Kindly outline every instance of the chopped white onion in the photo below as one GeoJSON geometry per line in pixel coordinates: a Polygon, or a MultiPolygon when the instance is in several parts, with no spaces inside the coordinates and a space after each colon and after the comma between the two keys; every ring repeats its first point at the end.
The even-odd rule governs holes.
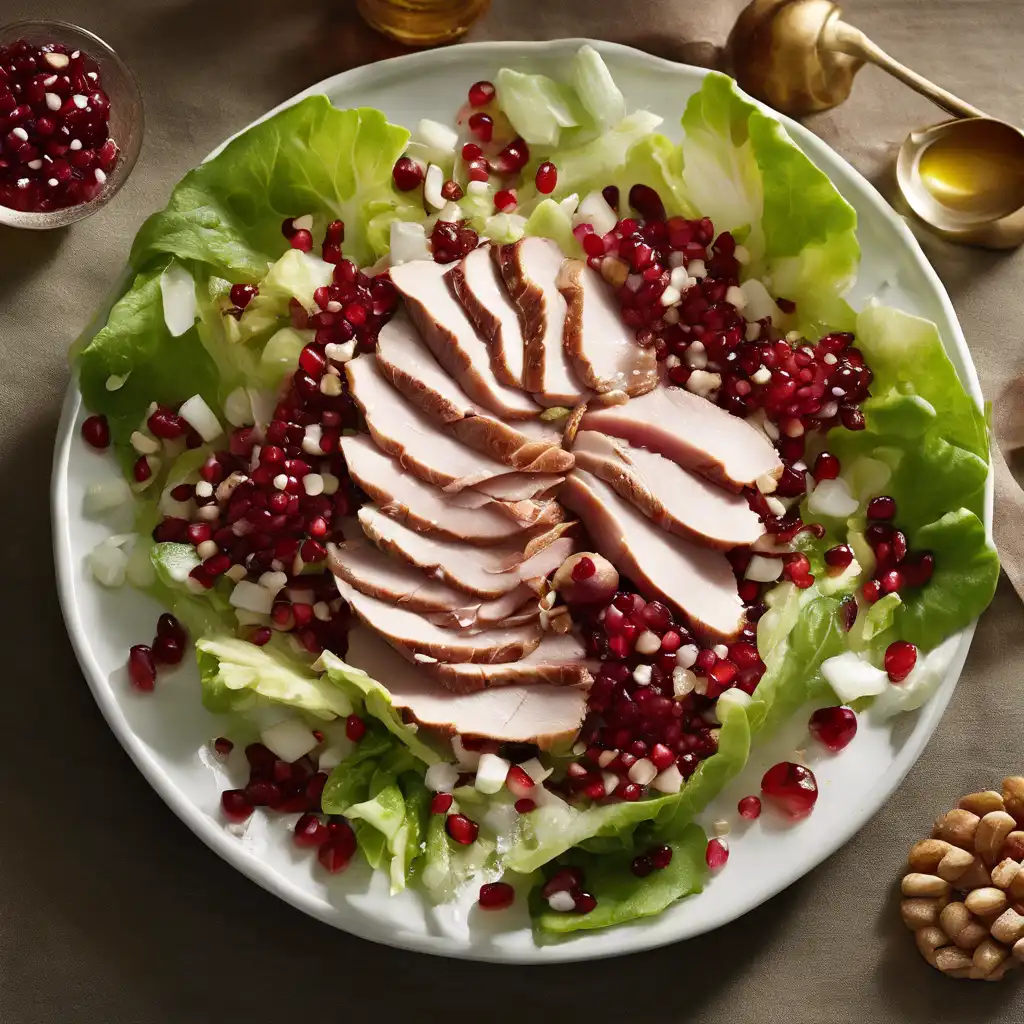
{"type": "Polygon", "coordinates": [[[128,540],[134,538],[134,535],[115,535],[100,542],[88,555],[88,564],[93,577],[103,586],[113,588],[120,587],[125,581],[129,555],[122,549],[128,540]]]}
{"type": "Polygon", "coordinates": [[[873,666],[864,658],[852,651],[847,651],[841,654],[825,660],[820,667],[822,675],[842,702],[848,703],[863,697],[882,694],[888,686],[888,677],[884,671],[873,666]]]}
{"type": "Polygon", "coordinates": [[[244,580],[237,583],[230,594],[229,601],[233,607],[261,614],[270,614],[274,601],[274,594],[269,590],[257,584],[244,580]]]}
{"type": "Polygon", "coordinates": [[[179,409],[179,415],[197,431],[204,441],[208,443],[213,441],[223,433],[222,427],[216,416],[202,397],[197,394],[186,400],[179,409]]]}
{"type": "Polygon", "coordinates": [[[815,515],[839,518],[846,518],[854,514],[858,508],[858,501],[852,495],[848,486],[845,481],[840,478],[832,480],[823,480],[815,486],[808,499],[808,507],[810,512],[815,515]]]}
{"type": "Polygon", "coordinates": [[[263,730],[260,735],[262,742],[281,760],[291,763],[306,755],[318,745],[318,739],[300,718],[288,718],[263,730]]]}
{"type": "Polygon", "coordinates": [[[572,221],[574,227],[583,224],[592,224],[595,233],[602,236],[613,230],[617,221],[617,214],[609,205],[600,191],[595,190],[586,195],[577,208],[572,221]]]}
{"type": "Polygon", "coordinates": [[[405,221],[394,220],[390,228],[390,251],[392,265],[396,266],[406,262],[431,258],[425,231],[423,225],[405,221]]]}
{"type": "Polygon", "coordinates": [[[510,762],[496,754],[484,753],[480,758],[477,768],[474,786],[477,790],[486,794],[495,794],[503,787],[510,767],[510,762]]]}
{"type": "Polygon", "coordinates": [[[444,181],[443,171],[436,163],[432,163],[428,166],[424,181],[424,196],[428,204],[437,210],[441,210],[446,204],[441,192],[444,181]]]}
{"type": "Polygon", "coordinates": [[[116,508],[123,506],[132,500],[132,492],[126,481],[120,477],[115,477],[98,483],[89,485],[83,500],[83,511],[86,516],[95,517],[116,508]]]}
{"type": "Polygon", "coordinates": [[[459,139],[458,134],[447,125],[431,119],[421,119],[412,137],[412,141],[426,148],[435,162],[444,163],[453,159],[459,139]]]}
{"type": "Polygon", "coordinates": [[[769,558],[755,554],[751,558],[743,576],[749,580],[757,582],[773,582],[779,579],[782,574],[783,564],[781,558],[769,558]]]}
{"type": "Polygon", "coordinates": [[[194,279],[187,269],[173,260],[160,277],[160,286],[165,324],[172,337],[181,336],[191,329],[195,321],[197,305],[194,279]]]}
{"type": "Polygon", "coordinates": [[[670,794],[678,793],[682,787],[683,779],[678,767],[674,763],[666,769],[660,772],[651,783],[651,788],[659,792],[670,794]]]}
{"type": "Polygon", "coordinates": [[[424,776],[424,783],[428,789],[434,792],[449,793],[455,788],[459,774],[457,767],[449,762],[439,762],[428,767],[424,776]]]}

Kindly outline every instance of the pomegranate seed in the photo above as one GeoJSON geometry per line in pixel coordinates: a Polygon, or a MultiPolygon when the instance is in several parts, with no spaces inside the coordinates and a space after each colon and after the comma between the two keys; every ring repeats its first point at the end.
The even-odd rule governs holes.
{"type": "Polygon", "coordinates": [[[896,504],[894,498],[887,496],[880,496],[871,499],[868,503],[867,508],[867,515],[868,519],[877,521],[882,520],[890,520],[894,518],[896,513],[896,504]]]}
{"type": "Polygon", "coordinates": [[[493,119],[489,114],[479,112],[474,114],[469,118],[468,125],[469,131],[478,139],[482,142],[487,143],[491,141],[493,135],[494,125],[493,119]]]}
{"type": "Polygon", "coordinates": [[[434,814],[447,814],[453,804],[454,799],[451,793],[436,793],[432,799],[430,807],[430,812],[434,814]]]}
{"type": "Polygon", "coordinates": [[[132,473],[136,482],[143,483],[151,479],[152,475],[152,467],[147,456],[144,455],[139,457],[133,465],[132,473]]]}
{"type": "Polygon", "coordinates": [[[712,838],[708,843],[705,856],[706,864],[711,871],[716,872],[724,868],[728,860],[729,854],[729,850],[727,842],[720,838],[712,838]]]}
{"type": "Polygon", "coordinates": [[[89,416],[82,424],[81,433],[84,440],[92,447],[99,450],[106,449],[110,444],[110,431],[107,419],[103,414],[89,416]]]}
{"type": "Polygon", "coordinates": [[[737,809],[741,817],[748,820],[755,820],[760,816],[761,810],[761,800],[756,796],[751,795],[743,798],[738,802],[737,809]]]}
{"type": "Polygon", "coordinates": [[[351,827],[345,822],[332,822],[328,827],[330,831],[330,838],[318,849],[318,859],[321,865],[330,873],[337,873],[345,869],[351,861],[356,851],[357,846],[355,834],[351,827]]]}
{"type": "Polygon", "coordinates": [[[156,662],[166,665],[177,665],[182,661],[184,654],[184,647],[182,642],[178,637],[166,635],[167,636],[157,636],[154,640],[152,648],[153,656],[156,662]]]}
{"type": "Polygon", "coordinates": [[[654,869],[654,865],[649,857],[645,855],[639,855],[632,860],[630,866],[631,873],[640,878],[646,877],[652,873],[654,869]]]}
{"type": "Polygon", "coordinates": [[[661,845],[651,849],[648,854],[655,869],[662,870],[670,865],[673,857],[673,851],[671,847],[667,845],[661,845]]]}
{"type": "Polygon", "coordinates": [[[827,550],[824,555],[824,562],[831,568],[841,571],[849,567],[853,560],[853,551],[847,544],[841,544],[827,550]]]}
{"type": "Polygon", "coordinates": [[[887,594],[896,592],[902,587],[903,581],[902,574],[897,570],[890,570],[882,575],[878,581],[882,593],[887,594]]]}
{"type": "Polygon", "coordinates": [[[534,800],[527,798],[522,798],[515,801],[514,806],[515,810],[521,814],[526,814],[531,812],[536,809],[536,804],[534,800]]]}
{"type": "Polygon", "coordinates": [[[292,234],[289,240],[290,247],[304,252],[310,252],[313,247],[313,240],[312,235],[307,229],[299,229],[292,234]]]}
{"type": "Polygon", "coordinates": [[[494,203],[495,207],[498,212],[509,212],[515,208],[517,204],[517,196],[515,191],[511,189],[497,191],[494,198],[494,203]]]}
{"type": "Polygon", "coordinates": [[[231,753],[234,747],[234,743],[229,739],[225,737],[219,737],[215,739],[213,744],[215,752],[220,756],[225,757],[231,753]]]}
{"type": "Polygon", "coordinates": [[[539,192],[546,195],[554,191],[557,181],[557,169],[553,163],[546,161],[538,166],[535,177],[535,184],[539,192]]]}
{"type": "Polygon", "coordinates": [[[424,174],[420,165],[408,157],[400,157],[393,167],[392,175],[395,186],[401,191],[406,192],[416,189],[423,182],[424,174]]]}
{"type": "Polygon", "coordinates": [[[867,603],[872,604],[879,600],[881,596],[881,586],[877,580],[867,580],[862,587],[862,595],[867,603]]]}
{"type": "Polygon", "coordinates": [[[547,899],[559,892],[568,892],[579,889],[583,885],[584,877],[582,870],[577,867],[567,867],[561,869],[546,882],[541,890],[542,898],[547,899]]]}
{"type": "Polygon", "coordinates": [[[574,894],[575,908],[575,912],[581,914],[588,914],[596,908],[597,904],[597,900],[592,894],[580,891],[574,894]]]}
{"type": "Polygon", "coordinates": [[[809,732],[831,751],[837,752],[845,748],[852,740],[856,734],[858,726],[856,714],[848,707],[839,706],[819,709],[812,714],[809,723],[809,732]]]}
{"type": "Polygon", "coordinates": [[[493,100],[496,92],[495,87],[490,81],[482,80],[474,83],[469,87],[468,97],[470,105],[474,107],[481,107],[485,106],[493,100]]]}
{"type": "Polygon", "coordinates": [[[841,470],[841,466],[839,460],[834,456],[827,452],[823,452],[816,457],[812,472],[815,480],[819,482],[826,480],[833,480],[838,478],[841,470]]]}
{"type": "Polygon", "coordinates": [[[363,719],[357,715],[353,714],[347,717],[346,722],[346,737],[352,742],[357,743],[362,739],[366,732],[366,725],[363,719]]]}
{"type": "Polygon", "coordinates": [[[135,645],[130,648],[128,663],[128,673],[131,684],[141,692],[152,692],[155,686],[156,672],[156,667],[153,650],[147,645],[135,645]]]}
{"type": "Polygon", "coordinates": [[[441,197],[447,201],[457,201],[462,199],[464,194],[463,190],[459,184],[453,180],[447,180],[441,187],[441,197]]]}
{"type": "Polygon", "coordinates": [[[462,159],[467,163],[480,159],[483,153],[481,147],[475,143],[468,142],[463,145],[461,152],[462,159]]]}
{"type": "Polygon", "coordinates": [[[186,632],[176,617],[169,613],[163,613],[158,617],[156,631],[158,637],[173,637],[184,643],[186,639],[186,632]]]}
{"type": "Polygon", "coordinates": [[[330,834],[321,819],[314,814],[306,813],[299,818],[294,827],[293,842],[300,847],[319,847],[330,838],[330,834]]]}
{"type": "Polygon", "coordinates": [[[497,158],[498,169],[505,174],[514,174],[520,172],[530,160],[529,146],[521,137],[517,137],[503,148],[497,158]]]}
{"type": "Polygon", "coordinates": [[[818,792],[815,778],[812,772],[804,766],[790,762],[780,762],[769,769],[762,778],[761,785],[762,794],[784,815],[793,820],[799,820],[808,815],[816,803],[818,792]]]}
{"type": "Polygon", "coordinates": [[[906,641],[895,641],[887,647],[884,657],[884,666],[889,679],[894,683],[902,683],[915,667],[917,659],[917,649],[915,645],[906,641]]]}
{"type": "Polygon", "coordinates": [[[232,286],[229,294],[230,300],[234,306],[240,309],[244,309],[258,293],[258,289],[255,285],[240,283],[232,286]]]}
{"type": "Polygon", "coordinates": [[[479,893],[478,902],[482,909],[489,910],[505,910],[513,904],[515,897],[515,891],[510,884],[501,881],[482,885],[479,893]]]}
{"type": "Polygon", "coordinates": [[[453,840],[461,845],[470,845],[476,841],[479,829],[477,824],[461,813],[448,815],[445,824],[446,832],[453,840]]]}
{"type": "Polygon", "coordinates": [[[264,646],[270,641],[273,631],[268,627],[258,627],[249,637],[249,642],[257,646],[264,646]]]}
{"type": "Polygon", "coordinates": [[[221,807],[225,817],[234,822],[241,822],[247,820],[253,812],[254,808],[247,798],[243,790],[235,789],[223,791],[221,795],[221,807]]]}

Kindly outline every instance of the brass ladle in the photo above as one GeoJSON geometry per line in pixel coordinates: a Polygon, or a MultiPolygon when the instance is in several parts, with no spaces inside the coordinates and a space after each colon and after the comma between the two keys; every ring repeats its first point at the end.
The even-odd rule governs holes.
{"type": "Polygon", "coordinates": [[[899,187],[910,208],[933,229],[950,240],[996,248],[1009,248],[1024,243],[1024,131],[992,117],[896,61],[859,30],[841,19],[841,8],[830,0],[754,0],[741,14],[730,35],[728,47],[734,75],[744,90],[783,112],[797,117],[837,106],[849,96],[855,74],[866,63],[875,64],[955,116],[952,120],[910,134],[899,151],[896,170],[899,187]]]}

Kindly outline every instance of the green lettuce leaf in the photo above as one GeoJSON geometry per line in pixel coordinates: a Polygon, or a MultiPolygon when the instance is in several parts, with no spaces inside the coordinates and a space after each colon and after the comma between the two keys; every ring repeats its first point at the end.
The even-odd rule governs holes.
{"type": "Polygon", "coordinates": [[[998,580],[999,562],[996,551],[988,540],[984,523],[970,510],[961,509],[947,513],[938,520],[923,527],[910,536],[911,550],[930,550],[935,556],[935,570],[931,581],[923,587],[906,589],[902,594],[903,604],[894,614],[895,634],[925,650],[938,646],[944,639],[972,622],[991,603],[998,580]]]}
{"type": "Polygon", "coordinates": [[[138,275],[127,292],[114,304],[106,323],[78,353],[75,360],[84,403],[91,412],[106,415],[110,425],[112,439],[126,465],[138,458],[130,444],[131,433],[139,429],[152,402],[175,406],[198,392],[215,409],[219,406],[218,397],[220,380],[216,366],[202,345],[195,326],[179,337],[173,338],[165,325],[160,287],[160,278],[167,262],[138,275]],[[107,390],[110,378],[125,378],[116,390],[107,390]]]}
{"type": "Polygon", "coordinates": [[[854,316],[842,296],[855,276],[860,253],[856,235],[856,214],[823,171],[816,167],[791,139],[780,124],[742,96],[731,78],[711,71],[705,78],[701,89],[689,101],[682,119],[684,131],[682,177],[691,206],[713,220],[717,231],[727,230],[740,234],[751,257],[744,276],[763,278],[772,294],[796,301],[796,327],[811,338],[828,331],[852,329],[854,316]]]}
{"type": "Polygon", "coordinates": [[[197,638],[196,647],[205,707],[214,712],[234,711],[256,696],[293,707],[325,720],[348,716],[352,711],[352,704],[344,692],[328,679],[316,675],[272,644],[260,647],[230,635],[213,635],[197,638]]]}
{"type": "Polygon", "coordinates": [[[374,255],[366,239],[367,221],[387,210],[408,204],[393,188],[391,172],[410,135],[404,128],[389,124],[382,112],[369,108],[337,110],[325,96],[312,96],[259,123],[229,143],[219,155],[187,174],[174,190],[167,208],[149,218],[136,236],[130,262],[139,270],[165,254],[207,263],[225,278],[258,282],[270,264],[289,247],[280,230],[283,219],[312,213],[321,231],[328,220],[341,219],[346,225],[345,254],[361,265],[372,262],[374,255]]]}
{"type": "Polygon", "coordinates": [[[540,885],[531,892],[531,910],[535,925],[543,934],[562,935],[577,931],[598,929],[658,914],[681,898],[702,891],[708,872],[705,861],[706,835],[696,824],[689,824],[668,844],[673,852],[672,860],[666,868],[653,872],[645,878],[638,878],[629,870],[634,854],[632,850],[611,854],[597,855],[576,851],[571,859],[573,864],[582,868],[585,874],[587,891],[597,898],[597,907],[590,914],[563,913],[552,911],[540,895],[540,885]]]}

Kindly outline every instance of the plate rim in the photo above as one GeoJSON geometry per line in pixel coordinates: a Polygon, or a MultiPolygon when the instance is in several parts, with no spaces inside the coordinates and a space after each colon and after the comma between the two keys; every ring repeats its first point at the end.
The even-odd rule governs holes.
{"type": "MultiPolygon", "coordinates": [[[[75,553],[70,538],[71,519],[68,498],[68,469],[81,398],[74,375],[64,399],[58,425],[51,472],[51,515],[58,598],[75,656],[104,719],[136,767],[173,813],[213,852],[258,885],[304,913],[352,935],[396,948],[457,959],[512,964],[551,964],[605,958],[639,952],[699,936],[745,915],[814,869],[844,845],[883,807],[930,741],[958,682],[976,627],[976,620],[964,629],[943,685],[922,710],[913,741],[902,746],[889,774],[865,793],[859,807],[826,844],[819,844],[810,862],[780,875],[775,886],[691,929],[679,927],[671,937],[653,936],[643,920],[605,932],[616,937],[608,949],[590,950],[589,943],[572,940],[518,950],[487,943],[479,947],[463,946],[444,935],[411,933],[371,934],[361,915],[339,919],[339,907],[321,900],[283,876],[237,842],[219,823],[185,796],[131,728],[88,642],[74,598],[75,553]]],[[[659,69],[704,78],[711,69],[674,62],[626,45],[584,38],[542,41],[494,41],[463,43],[457,47],[408,54],[339,72],[290,97],[226,139],[203,160],[210,159],[244,131],[303,99],[402,67],[413,75],[460,51],[486,54],[515,52],[518,56],[575,50],[584,45],[659,69]]],[[[977,371],[949,294],[905,221],[846,159],[806,127],[754,100],[759,107],[779,120],[815,162],[839,163],[863,198],[900,236],[906,251],[924,277],[952,329],[949,340],[958,351],[965,371],[963,385],[975,402],[983,402],[977,371]]],[[[990,468],[985,497],[985,524],[990,535],[993,505],[993,477],[990,468]]]]}

